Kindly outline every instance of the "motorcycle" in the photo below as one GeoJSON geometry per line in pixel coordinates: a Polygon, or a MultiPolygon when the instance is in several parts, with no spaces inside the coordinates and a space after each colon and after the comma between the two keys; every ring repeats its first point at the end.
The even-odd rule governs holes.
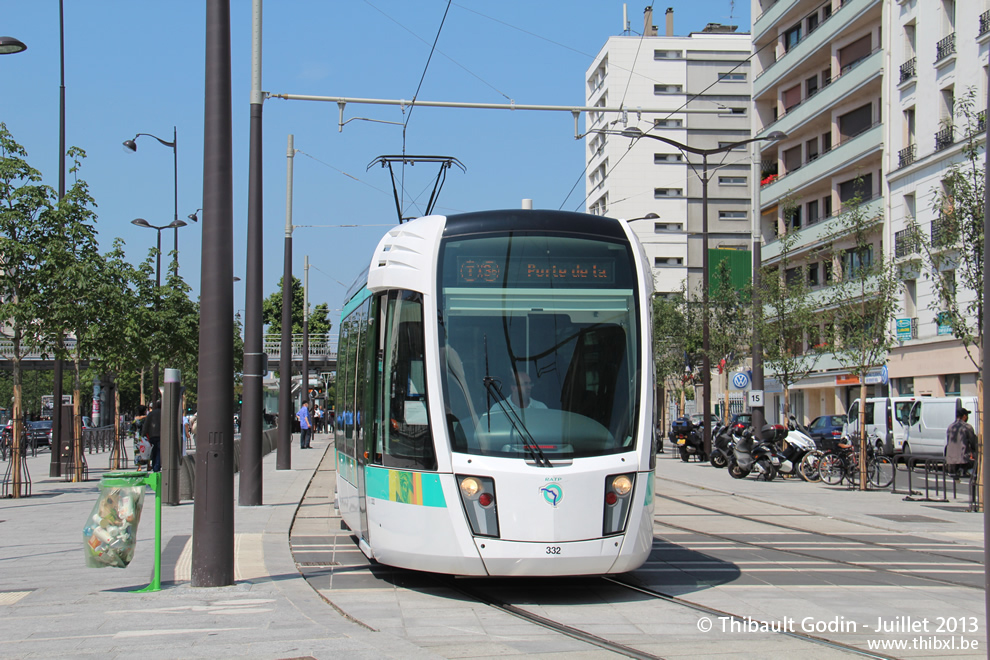
{"type": "Polygon", "coordinates": [[[775,439],[775,445],[780,463],[778,474],[783,477],[788,478],[800,473],[798,469],[801,461],[805,455],[817,449],[816,443],[802,428],[793,416],[788,426],[774,425],[775,439]]]}
{"type": "Polygon", "coordinates": [[[673,446],[677,447],[682,462],[688,462],[691,455],[696,455],[702,461],[707,459],[700,430],[688,417],[680,417],[673,422],[670,434],[673,446]]]}
{"type": "MultiPolygon", "coordinates": [[[[750,473],[756,471],[758,480],[772,481],[776,477],[780,459],[765,435],[760,441],[754,435],[752,429],[746,429],[740,439],[736,442],[727,466],[730,476],[737,479],[746,478],[750,473]]],[[[765,432],[767,427],[763,427],[765,432]]]]}
{"type": "Polygon", "coordinates": [[[741,431],[728,426],[721,426],[712,443],[712,449],[709,461],[712,466],[718,468],[725,468],[728,464],[733,452],[733,448],[737,440],[741,435],[741,431]]]}

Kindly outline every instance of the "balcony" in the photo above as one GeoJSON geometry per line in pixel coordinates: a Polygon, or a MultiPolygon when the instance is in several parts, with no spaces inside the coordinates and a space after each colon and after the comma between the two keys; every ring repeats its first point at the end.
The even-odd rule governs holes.
{"type": "Polygon", "coordinates": [[[817,159],[803,164],[800,168],[791,171],[761,189],[761,206],[765,208],[789,194],[798,192],[810,185],[825,180],[840,169],[854,164],[869,156],[880,153],[883,148],[883,126],[877,123],[859,135],[847,139],[827,152],[820,154],[817,159]]]}
{"type": "Polygon", "coordinates": [[[904,258],[916,253],[918,250],[919,245],[917,233],[911,229],[905,229],[900,231],[895,232],[894,243],[894,250],[895,258],[904,258]]]}
{"type": "Polygon", "coordinates": [[[979,31],[978,36],[982,36],[990,32],[990,10],[989,10],[982,13],[979,17],[979,31]]]}
{"type": "MultiPolygon", "coordinates": [[[[844,211],[840,211],[818,221],[799,230],[798,240],[790,247],[792,254],[824,243],[837,234],[843,227],[841,216],[844,211]]],[[[772,262],[780,257],[781,245],[778,239],[763,247],[761,256],[764,263],[772,262]]],[[[867,217],[873,217],[883,212],[883,199],[878,196],[863,203],[861,207],[867,217]]]]}
{"type": "Polygon", "coordinates": [[[957,237],[957,230],[956,223],[950,219],[944,217],[932,220],[930,230],[931,243],[932,247],[938,249],[951,247],[955,244],[957,237]]]}
{"type": "Polygon", "coordinates": [[[917,76],[917,58],[915,57],[900,65],[900,71],[899,84],[902,84],[917,76]]]}
{"type": "Polygon", "coordinates": [[[783,115],[760,130],[773,126],[773,130],[779,130],[789,135],[794,133],[795,129],[808,121],[819,117],[825,108],[839,104],[849,96],[860,91],[864,85],[879,79],[882,75],[883,55],[882,50],[878,49],[840,76],[833,78],[827,87],[829,93],[823,94],[824,87],[818,90],[818,93],[806,98],[783,115]]]}
{"type": "Polygon", "coordinates": [[[899,168],[904,168],[911,164],[916,160],[917,148],[917,144],[912,144],[899,151],[898,158],[899,168]]]}
{"type": "Polygon", "coordinates": [[[765,10],[753,21],[753,37],[754,41],[760,37],[780,20],[779,19],[802,0],[764,0],[765,10]]]}
{"type": "MultiPolygon", "coordinates": [[[[794,73],[794,67],[805,62],[813,55],[833,42],[837,35],[848,29],[853,22],[868,10],[881,4],[881,0],[847,0],[830,18],[820,23],[817,28],[806,36],[775,62],[755,76],[753,87],[753,98],[757,99],[777,85],[784,78],[794,73]],[[833,20],[836,15],[842,16],[841,20],[833,20]]],[[[757,25],[762,22],[762,17],[754,27],[754,41],[759,40],[759,29],[757,25]]],[[[774,8],[780,5],[792,5],[796,3],[780,0],[774,8]]],[[[821,68],[826,68],[825,60],[823,59],[821,68]]]]}
{"type": "Polygon", "coordinates": [[[935,63],[939,63],[946,58],[956,53],[955,33],[952,33],[938,42],[936,46],[936,58],[935,63]]]}
{"type": "Polygon", "coordinates": [[[954,143],[954,130],[951,125],[936,132],[935,137],[935,153],[951,147],[954,143]]]}

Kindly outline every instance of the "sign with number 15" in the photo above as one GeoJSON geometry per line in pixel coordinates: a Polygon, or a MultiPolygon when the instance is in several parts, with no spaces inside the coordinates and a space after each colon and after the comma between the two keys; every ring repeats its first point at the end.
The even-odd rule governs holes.
{"type": "Polygon", "coordinates": [[[750,390],[748,393],[748,403],[749,407],[753,408],[760,407],[764,407],[764,394],[763,390],[750,390]]]}

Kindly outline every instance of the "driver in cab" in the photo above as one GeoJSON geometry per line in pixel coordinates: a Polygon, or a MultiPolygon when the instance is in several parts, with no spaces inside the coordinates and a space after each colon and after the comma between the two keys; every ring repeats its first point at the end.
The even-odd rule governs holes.
{"type": "Polygon", "coordinates": [[[516,372],[511,379],[512,383],[510,396],[501,402],[495,401],[489,409],[489,413],[503,412],[503,407],[515,409],[515,411],[539,409],[548,409],[547,405],[531,397],[533,385],[531,378],[527,372],[516,372]]]}

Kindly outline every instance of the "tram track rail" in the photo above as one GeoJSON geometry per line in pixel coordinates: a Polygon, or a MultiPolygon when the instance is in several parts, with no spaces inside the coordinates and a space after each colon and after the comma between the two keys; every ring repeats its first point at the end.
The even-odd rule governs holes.
{"type": "MultiPolygon", "coordinates": [[[[816,535],[827,539],[860,544],[878,548],[887,548],[888,546],[878,542],[846,535],[819,531],[781,523],[768,520],[764,518],[745,514],[728,514],[725,510],[701,504],[665,494],[657,493],[655,497],[721,515],[729,515],[733,518],[789,531],[816,535]]],[[[982,559],[969,559],[927,550],[919,550],[911,548],[901,548],[907,552],[979,566],[983,565],[982,559]]],[[[684,530],[702,534],[709,533],[683,527],[684,530]]],[[[677,528],[677,526],[662,521],[662,524],[677,528]]],[[[959,550],[969,550],[970,548],[959,546],[959,550]]]]}

